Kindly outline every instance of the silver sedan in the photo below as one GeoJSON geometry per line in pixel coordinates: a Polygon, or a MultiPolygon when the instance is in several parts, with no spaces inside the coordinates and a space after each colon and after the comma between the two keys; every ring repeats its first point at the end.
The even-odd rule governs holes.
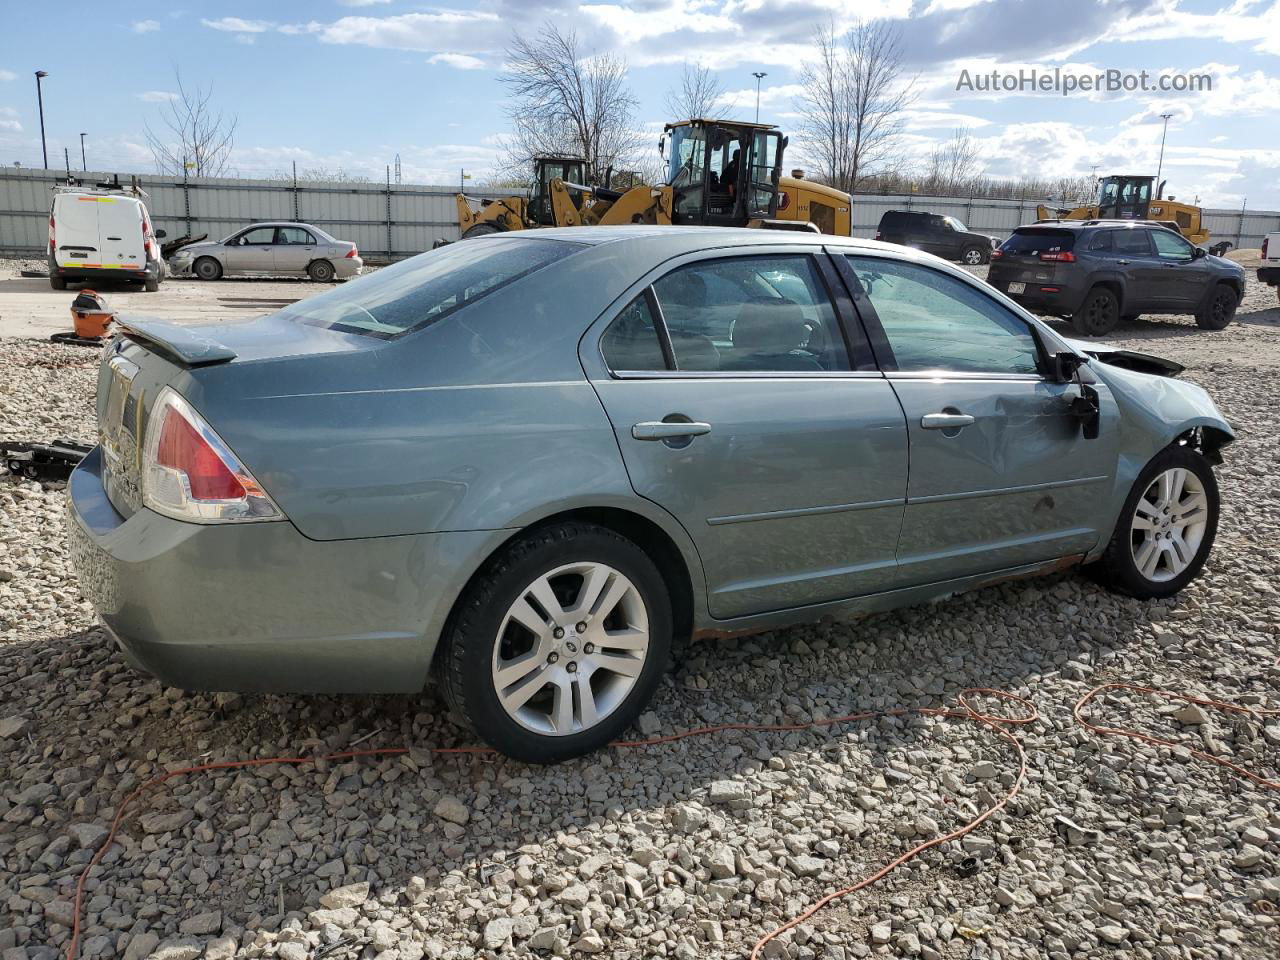
{"type": "Polygon", "coordinates": [[[206,241],[181,248],[167,261],[170,273],[176,276],[191,275],[203,280],[216,280],[225,275],[262,274],[309,277],[318,283],[354,277],[362,273],[363,263],[355,244],[339,240],[311,224],[286,222],[253,224],[220,241],[206,241]]]}

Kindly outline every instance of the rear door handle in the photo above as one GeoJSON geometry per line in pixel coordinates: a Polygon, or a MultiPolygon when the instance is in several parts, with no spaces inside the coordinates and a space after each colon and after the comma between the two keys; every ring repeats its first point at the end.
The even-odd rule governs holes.
{"type": "Polygon", "coordinates": [[[704,422],[676,422],[654,421],[634,424],[631,431],[634,440],[657,441],[679,438],[702,436],[711,433],[711,425],[704,422]]]}
{"type": "Polygon", "coordinates": [[[1120,259],[1115,262],[1119,265],[1127,265],[1131,262],[1126,259],[1120,259]]]}
{"type": "Polygon", "coordinates": [[[956,413],[933,413],[922,416],[921,427],[925,429],[934,429],[939,430],[956,429],[973,424],[976,419],[971,415],[956,413]]]}

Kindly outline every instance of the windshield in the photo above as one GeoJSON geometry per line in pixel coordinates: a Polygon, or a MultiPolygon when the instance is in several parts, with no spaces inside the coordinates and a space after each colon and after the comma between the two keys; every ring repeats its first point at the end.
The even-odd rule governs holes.
{"type": "Polygon", "coordinates": [[[961,221],[954,217],[948,216],[944,217],[944,219],[950,226],[952,230],[959,232],[968,232],[967,226],[961,221]]]}
{"type": "Polygon", "coordinates": [[[1073,250],[1076,235],[1073,231],[1049,229],[1024,229],[1020,228],[1004,242],[1000,249],[1006,254],[1019,254],[1038,255],[1045,252],[1064,252],[1073,250]]]}
{"type": "Polygon", "coordinates": [[[329,292],[299,301],[281,311],[281,317],[340,331],[367,335],[387,339],[428,325],[537,270],[585,248],[586,244],[529,238],[498,237],[473,239],[453,243],[382,269],[329,292]]]}
{"type": "Polygon", "coordinates": [[[702,180],[703,154],[705,143],[705,133],[702,128],[686,125],[673,128],[671,132],[668,178],[668,183],[677,187],[685,187],[695,184],[700,185],[702,180]]]}

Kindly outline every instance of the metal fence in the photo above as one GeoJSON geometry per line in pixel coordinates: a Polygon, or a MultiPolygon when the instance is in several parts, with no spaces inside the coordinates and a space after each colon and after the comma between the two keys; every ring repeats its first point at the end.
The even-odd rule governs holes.
{"type": "MultiPolygon", "coordinates": [[[[364,257],[394,260],[430,249],[437,238],[457,239],[455,189],[451,186],[215,178],[181,178],[147,175],[139,177],[154,222],[171,236],[206,234],[217,240],[252,222],[267,220],[296,220],[311,223],[342,239],[356,243],[364,257]]],[[[1003,237],[1020,224],[1035,220],[1036,200],[860,194],[853,199],[854,235],[873,236],[883,212],[893,209],[921,210],[958,217],[973,230],[1003,237]]],[[[42,256],[45,252],[51,188],[67,178],[63,171],[3,167],[0,171],[0,255],[42,256]]],[[[1280,230],[1280,212],[1206,209],[1204,222],[1216,240],[1230,240],[1235,247],[1258,247],[1267,232],[1280,230]]],[[[108,174],[88,173],[76,175],[86,184],[110,178],[108,174]]]]}

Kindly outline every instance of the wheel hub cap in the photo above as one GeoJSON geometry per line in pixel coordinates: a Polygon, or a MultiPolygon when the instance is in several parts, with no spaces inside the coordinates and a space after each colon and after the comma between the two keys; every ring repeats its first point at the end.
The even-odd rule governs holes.
{"type": "Polygon", "coordinates": [[[531,582],[510,606],[501,623],[491,663],[492,685],[505,712],[522,727],[543,735],[564,736],[589,730],[618,708],[627,697],[643,669],[649,644],[648,614],[638,588],[620,571],[601,563],[583,562],[560,566],[531,582]]]}
{"type": "Polygon", "coordinates": [[[1157,475],[1139,499],[1131,519],[1131,550],[1136,567],[1142,576],[1153,582],[1164,582],[1175,578],[1184,572],[1193,561],[1203,540],[1208,520],[1208,498],[1202,482],[1195,474],[1184,468],[1172,468],[1157,475]]]}

